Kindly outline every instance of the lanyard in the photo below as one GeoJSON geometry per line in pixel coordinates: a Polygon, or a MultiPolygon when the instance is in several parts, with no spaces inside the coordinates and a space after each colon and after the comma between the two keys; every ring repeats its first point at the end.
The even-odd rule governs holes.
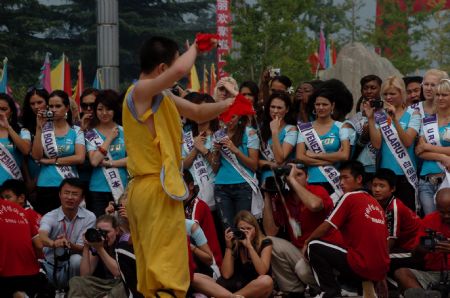
{"type": "Polygon", "coordinates": [[[73,232],[76,220],[77,220],[77,217],[74,218],[76,219],[74,219],[72,224],[71,227],[70,233],[68,235],[67,232],[66,223],[64,219],[63,220],[63,224],[64,234],[66,238],[66,240],[70,241],[70,238],[73,232]]]}

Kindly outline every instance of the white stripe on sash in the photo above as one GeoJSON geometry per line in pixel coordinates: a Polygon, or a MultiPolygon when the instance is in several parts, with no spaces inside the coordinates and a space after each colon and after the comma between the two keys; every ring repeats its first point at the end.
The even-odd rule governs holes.
{"type": "MultiPolygon", "coordinates": [[[[426,141],[428,143],[435,146],[442,146],[440,142],[440,138],[439,131],[437,114],[435,114],[424,118],[423,121],[423,130],[426,141]]],[[[438,166],[444,171],[445,167],[439,162],[437,162],[438,166]]]]}
{"type": "MultiPolygon", "coordinates": [[[[215,210],[214,190],[214,186],[208,174],[208,171],[205,160],[201,154],[197,154],[197,155],[194,159],[192,166],[193,167],[195,176],[196,176],[199,188],[199,195],[198,197],[208,204],[211,210],[215,210]]],[[[189,130],[183,134],[184,140],[184,148],[186,152],[190,153],[194,148],[194,140],[192,130],[189,130]]]]}
{"type": "Polygon", "coordinates": [[[19,180],[23,180],[22,174],[20,169],[14,157],[13,156],[5,146],[1,143],[0,144],[0,165],[9,175],[15,179],[19,180]]]}
{"type": "MultiPolygon", "coordinates": [[[[311,122],[298,122],[299,131],[302,135],[304,137],[307,148],[315,153],[326,153],[322,145],[322,143],[317,133],[314,129],[311,122]]],[[[338,199],[344,194],[340,186],[339,173],[334,166],[328,165],[326,166],[317,166],[323,175],[327,180],[333,188],[335,192],[330,196],[335,204],[338,199]]]]}
{"type": "MultiPolygon", "coordinates": [[[[122,181],[120,175],[118,168],[109,167],[111,168],[102,167],[102,170],[115,201],[116,204],[124,191],[124,186],[122,181]]],[[[93,129],[86,132],[85,138],[92,146],[96,148],[102,145],[104,141],[100,136],[95,129],[93,129]]],[[[107,156],[111,161],[113,160],[109,150],[107,150],[107,156]]]]}
{"type": "MultiPolygon", "coordinates": [[[[53,121],[48,121],[43,125],[42,129],[41,142],[42,142],[43,150],[45,154],[48,158],[58,158],[58,148],[56,143],[56,139],[54,131],[54,126],[53,121]]],[[[63,179],[68,178],[75,178],[79,176],[73,171],[71,166],[58,166],[54,165],[58,173],[63,179]]]]}

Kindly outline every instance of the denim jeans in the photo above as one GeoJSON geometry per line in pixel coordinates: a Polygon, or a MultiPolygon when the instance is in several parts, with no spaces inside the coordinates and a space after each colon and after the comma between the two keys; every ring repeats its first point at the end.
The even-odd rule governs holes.
{"type": "Polygon", "coordinates": [[[53,272],[55,268],[53,264],[46,261],[42,264],[47,275],[48,280],[57,288],[61,289],[67,287],[70,279],[75,276],[80,276],[80,271],[81,255],[77,254],[72,254],[69,260],[62,263],[58,265],[56,276],[56,280],[54,279],[53,272]]]}
{"type": "Polygon", "coordinates": [[[419,179],[419,198],[424,214],[425,215],[426,215],[435,211],[436,209],[434,198],[434,196],[437,191],[439,187],[439,185],[433,185],[432,183],[428,182],[423,179],[419,179]]]}
{"type": "Polygon", "coordinates": [[[214,194],[216,202],[217,207],[224,227],[234,226],[234,218],[237,213],[242,210],[246,210],[251,211],[252,193],[252,189],[248,183],[241,183],[239,184],[216,184],[214,190],[214,194]]]}

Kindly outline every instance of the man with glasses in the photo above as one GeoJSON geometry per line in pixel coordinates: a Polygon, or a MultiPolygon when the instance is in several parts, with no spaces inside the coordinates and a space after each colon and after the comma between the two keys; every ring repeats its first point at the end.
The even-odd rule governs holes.
{"type": "Polygon", "coordinates": [[[65,289],[70,278],[79,274],[80,265],[84,242],[83,235],[88,228],[94,227],[95,221],[95,215],[91,212],[84,208],[79,206],[84,198],[85,185],[77,178],[66,178],[61,183],[59,190],[59,194],[61,203],[61,207],[53,210],[44,215],[42,219],[39,231],[39,235],[44,246],[45,261],[43,264],[49,280],[59,289],[65,289]]]}

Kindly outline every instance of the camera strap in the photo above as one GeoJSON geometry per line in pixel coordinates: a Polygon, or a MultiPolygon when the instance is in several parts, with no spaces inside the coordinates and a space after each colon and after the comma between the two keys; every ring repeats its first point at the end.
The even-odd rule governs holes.
{"type": "MultiPolygon", "coordinates": [[[[312,125],[312,122],[298,122],[299,131],[302,135],[305,141],[307,148],[315,153],[326,153],[323,147],[322,142],[319,137],[312,125]]],[[[336,204],[337,200],[344,194],[341,188],[339,178],[340,174],[339,173],[334,166],[330,165],[324,166],[318,166],[318,168],[331,186],[333,187],[334,193],[330,196],[333,200],[333,204],[336,204]]]]}
{"type": "Polygon", "coordinates": [[[67,233],[67,229],[65,220],[63,219],[62,223],[65,237],[69,242],[71,237],[72,236],[76,221],[77,221],[78,217],[74,217],[76,218],[74,219],[71,225],[71,229],[69,234],[67,233]]]}
{"type": "Polygon", "coordinates": [[[22,174],[20,168],[17,163],[14,157],[13,156],[5,146],[1,143],[0,144],[0,166],[12,177],[17,180],[23,180],[22,174]]]}
{"type": "MultiPolygon", "coordinates": [[[[103,175],[105,176],[106,180],[114,198],[115,203],[117,204],[119,199],[124,191],[124,186],[122,181],[120,175],[118,168],[109,167],[111,168],[102,167],[103,175]]],[[[95,148],[97,148],[103,144],[103,140],[96,129],[92,129],[85,133],[85,139],[95,148]]],[[[107,156],[111,162],[113,159],[109,150],[107,150],[107,156]]]]}

